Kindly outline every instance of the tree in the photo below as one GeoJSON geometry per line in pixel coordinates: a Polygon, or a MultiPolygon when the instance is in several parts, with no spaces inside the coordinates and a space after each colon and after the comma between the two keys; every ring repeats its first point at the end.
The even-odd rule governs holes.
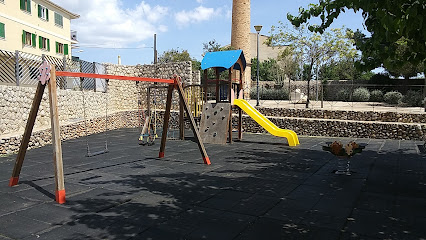
{"type": "MultiPolygon", "coordinates": [[[[262,81],[273,81],[277,83],[278,83],[279,77],[281,75],[281,71],[279,66],[276,60],[274,59],[269,58],[269,59],[259,63],[259,80],[262,81]]],[[[257,58],[253,58],[251,61],[252,64],[251,73],[252,76],[257,76],[257,58]]]]}
{"type": "Polygon", "coordinates": [[[355,67],[355,59],[339,59],[335,60],[333,59],[319,68],[319,78],[322,80],[368,80],[375,74],[370,71],[361,71],[355,67]]]}
{"type": "Polygon", "coordinates": [[[223,51],[234,50],[236,49],[229,45],[225,46],[222,46],[214,39],[207,43],[203,43],[203,52],[202,56],[203,56],[208,52],[212,52],[223,51]]]}
{"type": "Polygon", "coordinates": [[[186,50],[179,51],[178,49],[173,49],[165,51],[158,57],[158,63],[169,63],[174,62],[191,61],[192,63],[192,68],[195,72],[197,70],[201,70],[201,63],[197,60],[195,58],[191,58],[189,52],[186,50]]]}
{"type": "Polygon", "coordinates": [[[164,51],[158,58],[158,62],[161,63],[182,62],[180,61],[190,61],[192,60],[187,50],[184,50],[180,51],[177,49],[172,49],[170,50],[164,51]]]}
{"type": "Polygon", "coordinates": [[[348,9],[352,9],[356,12],[362,10],[366,28],[371,33],[371,37],[364,37],[357,42],[357,46],[363,53],[361,62],[371,67],[375,64],[387,62],[387,66],[396,66],[402,61],[409,62],[415,66],[421,64],[424,72],[426,55],[426,20],[424,16],[426,9],[426,5],[425,1],[413,0],[383,0],[379,1],[363,0],[319,0],[319,4],[310,4],[308,9],[300,8],[298,17],[287,14],[288,20],[296,27],[308,22],[311,17],[319,17],[321,21],[321,25],[309,25],[309,30],[316,32],[323,33],[340,14],[348,9]],[[405,41],[405,50],[402,54],[397,51],[399,46],[398,41],[405,41]],[[370,51],[365,52],[366,48],[374,52],[374,58],[370,58],[370,51]]]}
{"type": "Polygon", "coordinates": [[[299,69],[303,69],[303,72],[307,73],[308,90],[306,107],[308,108],[309,104],[310,90],[310,80],[312,79],[314,67],[318,69],[326,62],[336,57],[341,57],[355,58],[357,54],[353,46],[352,33],[351,31],[342,32],[342,29],[333,29],[322,34],[309,32],[306,25],[301,25],[290,30],[287,25],[280,22],[280,26],[277,27],[273,26],[271,30],[271,35],[267,41],[267,45],[288,45],[291,49],[291,51],[283,51],[281,57],[284,58],[289,57],[289,54],[295,54],[294,58],[299,60],[299,69]],[[304,65],[308,64],[308,69],[304,69],[304,65]]]}
{"type": "Polygon", "coordinates": [[[221,47],[221,45],[214,39],[212,40],[207,43],[203,43],[203,56],[204,56],[206,52],[213,52],[220,51],[221,47]]]}
{"type": "Polygon", "coordinates": [[[278,64],[283,75],[290,79],[297,79],[299,75],[299,67],[298,63],[301,62],[296,58],[298,57],[294,52],[293,48],[291,47],[285,47],[283,51],[278,57],[278,64]]]}

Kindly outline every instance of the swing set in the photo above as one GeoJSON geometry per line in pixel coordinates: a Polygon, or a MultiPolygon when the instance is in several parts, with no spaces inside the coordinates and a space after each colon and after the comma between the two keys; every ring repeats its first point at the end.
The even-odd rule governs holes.
{"type": "Polygon", "coordinates": [[[176,76],[172,79],[164,79],[111,75],[60,71],[56,71],[55,66],[51,65],[44,61],[40,68],[39,82],[36,91],[32,104],[24,133],[11,177],[9,182],[9,186],[14,186],[18,184],[21,170],[35,122],[38,110],[40,106],[46,85],[48,85],[48,89],[50,112],[53,152],[53,157],[55,176],[55,201],[61,204],[65,203],[65,190],[60,131],[57,94],[56,76],[70,77],[114,79],[119,80],[160,83],[168,83],[167,92],[166,109],[164,114],[163,129],[159,154],[159,158],[165,157],[165,149],[171,109],[173,90],[177,90],[181,104],[190,120],[190,124],[204,162],[207,166],[211,164],[198,130],[194,119],[185,97],[180,77],[176,76]]]}
{"type": "MultiPolygon", "coordinates": [[[[84,129],[86,140],[86,155],[87,157],[91,157],[110,152],[109,151],[108,148],[108,99],[108,95],[106,95],[105,106],[105,122],[104,135],[105,133],[104,149],[102,150],[97,151],[93,152],[91,147],[90,147],[88,135],[88,122],[86,110],[86,103],[84,89],[83,87],[84,77],[80,77],[80,89],[82,93],[83,110],[84,122],[84,129]]],[[[108,85],[106,82],[105,87],[105,93],[108,94],[108,85]]]]}
{"type": "MultiPolygon", "coordinates": [[[[139,144],[145,146],[145,145],[150,146],[154,144],[159,134],[158,128],[160,120],[159,113],[158,114],[160,108],[157,104],[164,102],[161,98],[159,100],[157,91],[163,88],[167,88],[167,86],[162,86],[155,85],[147,87],[146,97],[147,109],[147,117],[142,109],[141,100],[139,100],[139,118],[144,122],[140,124],[141,130],[142,128],[139,138],[139,144]]],[[[202,108],[205,102],[203,98],[204,94],[202,84],[192,84],[186,85],[182,84],[184,91],[186,100],[192,116],[195,121],[197,126],[199,125],[201,118],[202,108]]],[[[177,138],[176,128],[174,132],[168,131],[167,140],[184,140],[185,122],[189,120],[189,117],[184,112],[182,102],[179,102],[179,117],[178,121],[179,135],[177,138]]],[[[138,95],[141,96],[142,92],[138,95]]]]}

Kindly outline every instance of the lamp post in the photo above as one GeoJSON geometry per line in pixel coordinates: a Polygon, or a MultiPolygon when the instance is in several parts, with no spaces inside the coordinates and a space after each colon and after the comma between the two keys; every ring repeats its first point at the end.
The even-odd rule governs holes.
{"type": "Polygon", "coordinates": [[[262,28],[262,25],[256,25],[254,27],[257,33],[257,102],[256,106],[257,106],[261,105],[259,103],[259,61],[259,34],[262,28]]]}

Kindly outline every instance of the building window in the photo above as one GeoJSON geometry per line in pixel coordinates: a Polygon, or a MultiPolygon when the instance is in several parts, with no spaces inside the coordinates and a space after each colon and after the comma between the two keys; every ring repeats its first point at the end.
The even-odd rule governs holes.
{"type": "Polygon", "coordinates": [[[55,25],[62,27],[63,27],[63,16],[55,12],[55,25]]]}
{"type": "Polygon", "coordinates": [[[36,47],[36,34],[33,34],[29,32],[26,32],[24,29],[22,36],[22,43],[25,45],[30,45],[28,46],[36,47]]]}
{"type": "Polygon", "coordinates": [[[68,44],[64,44],[56,42],[56,53],[66,55],[68,55],[68,44]]]}
{"type": "Polygon", "coordinates": [[[50,40],[41,36],[39,36],[39,48],[45,50],[50,51],[50,40]]]}
{"type": "Polygon", "coordinates": [[[5,37],[5,24],[0,22],[0,39],[4,39],[5,37]]]}
{"type": "Polygon", "coordinates": [[[20,0],[20,9],[24,11],[26,11],[30,13],[31,13],[31,0],[20,0]]]}
{"type": "Polygon", "coordinates": [[[49,13],[47,8],[41,5],[38,5],[38,17],[47,21],[49,20],[49,13]]]}

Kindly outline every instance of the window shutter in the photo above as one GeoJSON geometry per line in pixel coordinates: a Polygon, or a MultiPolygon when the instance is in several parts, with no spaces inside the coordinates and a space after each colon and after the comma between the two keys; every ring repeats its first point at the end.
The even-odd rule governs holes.
{"type": "Polygon", "coordinates": [[[4,23],[0,23],[0,37],[3,37],[4,39],[5,35],[5,27],[4,23]]]}
{"type": "Polygon", "coordinates": [[[54,42],[56,43],[56,52],[57,54],[59,50],[57,49],[59,48],[58,45],[59,45],[58,42],[54,42]]]}
{"type": "Polygon", "coordinates": [[[31,12],[31,0],[27,0],[27,10],[30,14],[31,12]]]}
{"type": "Polygon", "coordinates": [[[68,44],[64,44],[64,55],[68,55],[68,44]]]}
{"type": "Polygon", "coordinates": [[[32,46],[35,47],[36,47],[36,34],[32,34],[32,46]]]}
{"type": "Polygon", "coordinates": [[[20,0],[20,9],[23,10],[27,10],[25,8],[25,4],[26,0],[20,0]]]}
{"type": "Polygon", "coordinates": [[[22,39],[22,43],[25,44],[26,42],[26,34],[25,30],[23,30],[22,39]]]}
{"type": "Polygon", "coordinates": [[[50,40],[48,39],[46,40],[47,44],[47,51],[50,51],[50,40]]]}
{"type": "Polygon", "coordinates": [[[41,15],[42,10],[40,5],[38,5],[38,17],[41,18],[42,14],[41,15]]]}
{"type": "Polygon", "coordinates": [[[48,22],[49,18],[49,13],[47,8],[45,9],[46,13],[46,19],[48,22]]]}
{"type": "Polygon", "coordinates": [[[42,38],[43,37],[39,36],[39,48],[42,49],[43,47],[42,42],[42,38]]]}

